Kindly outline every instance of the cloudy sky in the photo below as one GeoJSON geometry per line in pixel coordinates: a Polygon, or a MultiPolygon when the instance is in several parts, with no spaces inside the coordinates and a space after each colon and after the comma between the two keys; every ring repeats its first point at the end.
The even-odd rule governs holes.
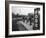
{"type": "Polygon", "coordinates": [[[18,14],[17,13],[21,15],[27,15],[29,13],[34,13],[34,8],[28,7],[20,7],[14,6],[12,7],[12,11],[14,14],[18,14]]]}

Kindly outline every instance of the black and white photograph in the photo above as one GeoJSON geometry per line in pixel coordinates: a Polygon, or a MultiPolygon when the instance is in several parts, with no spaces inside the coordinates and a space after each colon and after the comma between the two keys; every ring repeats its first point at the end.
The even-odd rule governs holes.
{"type": "Polygon", "coordinates": [[[12,31],[25,31],[36,30],[40,30],[40,13],[39,15],[40,8],[28,7],[24,7],[20,6],[22,7],[17,6],[13,6],[12,9],[12,31]]]}
{"type": "Polygon", "coordinates": [[[9,17],[7,18],[9,18],[8,25],[8,31],[9,29],[8,33],[10,33],[7,35],[24,35],[33,34],[31,35],[35,34],[36,34],[36,35],[41,33],[41,35],[42,35],[44,31],[43,32],[44,28],[44,25],[43,27],[44,23],[43,24],[44,20],[43,16],[44,14],[43,15],[44,10],[43,6],[44,8],[43,4],[45,3],[36,3],[38,4],[34,3],[28,3],[30,2],[24,3],[26,2],[22,3],[23,2],[19,3],[12,3],[14,4],[10,3],[8,7],[10,7],[8,9],[9,13],[9,17]]]}

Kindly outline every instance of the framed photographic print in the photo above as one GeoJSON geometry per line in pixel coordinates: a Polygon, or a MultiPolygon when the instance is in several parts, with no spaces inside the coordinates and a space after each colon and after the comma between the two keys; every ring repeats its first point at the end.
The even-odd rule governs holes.
{"type": "Polygon", "coordinates": [[[6,22],[5,28],[6,26],[5,31],[6,32],[5,35],[7,37],[16,37],[21,36],[19,37],[24,36],[31,36],[44,35],[45,33],[45,3],[37,2],[31,2],[17,1],[6,1],[5,6],[5,24],[6,22]]]}

